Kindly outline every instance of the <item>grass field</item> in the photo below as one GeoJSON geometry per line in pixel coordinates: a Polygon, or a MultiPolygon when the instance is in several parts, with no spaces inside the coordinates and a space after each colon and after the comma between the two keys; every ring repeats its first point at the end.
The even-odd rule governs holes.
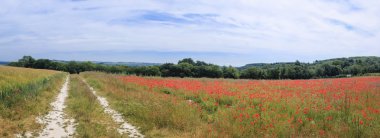
{"type": "MultiPolygon", "coordinates": [[[[376,76],[332,79],[298,80],[252,80],[172,78],[127,76],[94,72],[85,72],[78,75],[70,75],[68,97],[65,103],[66,107],[63,111],[68,114],[68,118],[74,118],[76,125],[74,137],[128,137],[127,133],[118,132],[119,125],[109,114],[108,115],[96,96],[105,97],[109,104],[109,108],[121,113],[123,118],[147,137],[380,137],[380,77],[376,76]],[[96,95],[87,85],[83,80],[96,90],[96,95]]],[[[51,110],[50,104],[58,92],[67,74],[62,72],[0,66],[0,137],[10,137],[14,134],[23,134],[31,131],[35,137],[44,126],[36,122],[36,118],[42,116],[51,110]]]]}
{"type": "Polygon", "coordinates": [[[66,101],[67,105],[67,109],[66,109],[70,116],[71,116],[78,122],[76,137],[122,137],[115,131],[116,125],[113,121],[110,116],[106,115],[103,111],[103,109],[97,101],[96,97],[94,96],[84,82],[80,78],[78,75],[71,75],[71,82],[68,100],[66,101]]]}
{"type": "Polygon", "coordinates": [[[57,93],[63,81],[66,74],[58,71],[31,69],[0,66],[0,133],[0,137],[6,137],[17,133],[21,134],[27,131],[33,131],[39,129],[41,129],[41,125],[35,122],[36,117],[46,113],[51,109],[49,104],[57,93]]]}
{"type": "Polygon", "coordinates": [[[137,87],[132,84],[126,84],[114,76],[101,73],[82,73],[81,76],[83,76],[91,86],[95,88],[100,95],[106,97],[112,108],[122,113],[129,122],[139,127],[146,137],[202,137],[207,136],[202,134],[206,133],[207,124],[200,118],[201,114],[197,109],[191,108],[187,102],[176,97],[159,93],[152,93],[151,91],[147,91],[144,87],[137,87]],[[172,101],[178,101],[176,102],[170,102],[172,101]]]}
{"type": "Polygon", "coordinates": [[[242,80],[208,79],[190,79],[168,78],[125,76],[110,75],[92,72],[81,74],[90,84],[109,100],[112,107],[122,113],[131,122],[137,126],[149,137],[380,137],[380,77],[366,77],[331,79],[301,80],[242,80]]]}

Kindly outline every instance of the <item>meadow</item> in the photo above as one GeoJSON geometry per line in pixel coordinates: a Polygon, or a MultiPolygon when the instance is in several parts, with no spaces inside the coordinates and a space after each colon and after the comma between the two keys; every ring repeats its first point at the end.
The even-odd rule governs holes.
{"type": "Polygon", "coordinates": [[[116,125],[113,121],[110,116],[106,115],[103,111],[103,109],[97,101],[96,97],[93,95],[86,85],[81,79],[78,75],[71,75],[71,83],[69,92],[69,96],[66,102],[67,106],[66,110],[70,116],[77,120],[76,137],[122,137],[116,131],[116,125]]]}
{"type": "Polygon", "coordinates": [[[99,93],[110,101],[110,106],[122,113],[127,120],[138,127],[148,137],[380,137],[380,77],[362,77],[331,79],[297,80],[243,80],[221,79],[208,79],[144,77],[116,75],[92,72],[80,73],[99,93]]]}
{"type": "MultiPolygon", "coordinates": [[[[98,96],[103,97],[107,100],[110,108],[118,112],[129,123],[136,127],[146,137],[380,137],[380,76],[370,76],[346,78],[299,80],[249,80],[194,78],[180,78],[142,77],[130,75],[110,74],[98,72],[84,72],[77,75],[69,75],[68,96],[64,103],[66,107],[63,111],[68,114],[64,118],[74,118],[76,126],[74,137],[128,137],[129,133],[119,133],[119,125],[107,112],[97,98],[98,96]],[[95,89],[96,93],[90,87],[95,89]]],[[[23,135],[30,132],[35,136],[41,135],[40,131],[44,128],[44,124],[38,123],[37,118],[46,115],[52,108],[49,103],[53,102],[68,74],[57,71],[0,66],[0,131],[1,137],[11,137],[15,134],[23,135]]]]}
{"type": "Polygon", "coordinates": [[[41,128],[43,125],[36,123],[36,117],[49,111],[50,107],[49,103],[53,100],[58,91],[59,88],[63,82],[64,77],[68,74],[57,71],[45,70],[9,67],[5,66],[0,66],[0,133],[0,137],[9,137],[9,136],[17,133],[21,134],[27,131],[33,131],[41,128]]]}

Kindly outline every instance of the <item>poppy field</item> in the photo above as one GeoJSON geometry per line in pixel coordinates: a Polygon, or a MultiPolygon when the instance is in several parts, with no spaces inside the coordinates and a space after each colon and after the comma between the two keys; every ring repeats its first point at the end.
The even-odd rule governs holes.
{"type": "Polygon", "coordinates": [[[168,137],[288,137],[380,137],[380,77],[362,77],[331,79],[299,80],[244,80],[222,79],[210,79],[145,77],[112,75],[92,72],[81,73],[84,78],[110,101],[110,106],[119,111],[131,122],[139,126],[141,131],[149,137],[163,136],[168,137]]]}

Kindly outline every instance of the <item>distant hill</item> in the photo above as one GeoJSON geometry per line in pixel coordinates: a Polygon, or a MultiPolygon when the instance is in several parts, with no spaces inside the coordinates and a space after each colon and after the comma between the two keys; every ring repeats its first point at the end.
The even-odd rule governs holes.
{"type": "Polygon", "coordinates": [[[0,61],[0,65],[5,65],[9,63],[9,62],[4,61],[0,61]]]}
{"type": "MultiPolygon", "coordinates": [[[[113,66],[114,65],[120,65],[134,67],[149,66],[158,66],[163,64],[159,63],[154,63],[138,62],[110,62],[94,61],[89,61],[96,64],[107,65],[113,66]]],[[[51,60],[57,62],[66,63],[70,61],[58,60],[51,60]]],[[[78,62],[87,62],[85,61],[75,61],[78,62]]]]}
{"type": "Polygon", "coordinates": [[[158,66],[163,64],[159,63],[153,63],[137,62],[100,62],[94,61],[93,63],[97,64],[108,65],[119,65],[132,66],[136,67],[143,66],[158,66]]]}
{"type": "MultiPolygon", "coordinates": [[[[330,64],[348,64],[353,63],[357,61],[372,62],[377,63],[375,62],[380,62],[380,57],[372,56],[359,56],[361,57],[356,57],[340,58],[336,58],[321,60],[317,60],[312,63],[299,63],[304,65],[306,64],[311,66],[315,65],[330,64]]],[[[244,65],[245,66],[238,67],[239,70],[243,70],[251,67],[264,68],[272,68],[295,64],[295,62],[280,62],[276,63],[252,63],[244,65]]]]}
{"type": "Polygon", "coordinates": [[[237,68],[242,70],[252,67],[257,67],[259,68],[267,66],[283,65],[289,64],[293,64],[296,62],[279,62],[275,63],[253,63],[247,64],[241,67],[239,67],[237,68]]]}

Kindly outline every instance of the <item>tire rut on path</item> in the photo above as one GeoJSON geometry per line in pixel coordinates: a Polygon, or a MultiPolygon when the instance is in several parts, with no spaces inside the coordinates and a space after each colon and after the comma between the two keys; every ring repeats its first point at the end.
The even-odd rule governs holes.
{"type": "Polygon", "coordinates": [[[43,130],[40,134],[39,136],[42,137],[72,137],[75,132],[75,130],[74,119],[65,119],[66,115],[64,112],[65,105],[65,101],[68,96],[69,76],[68,76],[58,96],[57,97],[56,101],[52,102],[51,104],[53,108],[48,114],[40,120],[41,123],[46,124],[45,128],[43,130]]]}
{"type": "MultiPolygon", "coordinates": [[[[36,118],[36,121],[41,124],[45,125],[44,129],[39,134],[37,137],[44,138],[62,138],[73,137],[75,130],[74,119],[68,119],[66,118],[66,114],[64,112],[65,105],[65,101],[68,96],[68,88],[70,79],[68,75],[65,81],[55,101],[49,104],[52,106],[52,110],[45,116],[36,118]]],[[[16,137],[36,137],[34,136],[33,136],[32,132],[27,132],[23,135],[17,133],[16,137]]]]}
{"type": "Polygon", "coordinates": [[[110,115],[115,122],[120,125],[118,129],[117,130],[119,133],[123,135],[123,134],[127,133],[129,137],[136,138],[142,138],[145,136],[141,134],[136,127],[130,124],[126,121],[125,121],[120,113],[110,108],[108,101],[107,102],[106,98],[99,96],[96,92],[85,80],[86,79],[81,78],[82,80],[88,87],[97,98],[97,99],[101,105],[104,109],[104,112],[110,115]]]}

